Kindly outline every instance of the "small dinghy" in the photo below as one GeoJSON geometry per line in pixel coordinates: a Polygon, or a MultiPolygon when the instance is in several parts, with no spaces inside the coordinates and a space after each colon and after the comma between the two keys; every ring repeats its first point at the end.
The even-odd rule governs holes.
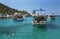
{"type": "Polygon", "coordinates": [[[22,14],[20,13],[16,13],[13,15],[13,19],[16,20],[23,20],[24,18],[22,14]]]}

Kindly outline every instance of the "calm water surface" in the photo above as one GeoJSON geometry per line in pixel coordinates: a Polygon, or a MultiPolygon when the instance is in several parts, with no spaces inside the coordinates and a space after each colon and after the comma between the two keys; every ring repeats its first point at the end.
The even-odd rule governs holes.
{"type": "Polygon", "coordinates": [[[58,16],[57,15],[56,20],[49,20],[48,18],[47,23],[46,25],[42,27],[37,27],[41,25],[32,25],[32,17],[27,17],[23,20],[25,21],[14,21],[14,20],[10,18],[4,19],[0,19],[0,39],[60,39],[60,17],[59,19],[60,16],[58,16]],[[15,32],[15,35],[12,35],[13,32],[15,32]],[[8,33],[6,35],[3,33],[8,33]]]}

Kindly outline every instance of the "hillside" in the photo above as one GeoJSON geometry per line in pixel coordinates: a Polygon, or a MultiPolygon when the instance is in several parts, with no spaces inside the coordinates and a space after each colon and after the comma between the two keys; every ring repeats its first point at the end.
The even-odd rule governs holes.
{"type": "Polygon", "coordinates": [[[8,13],[6,14],[12,14],[12,15],[16,12],[22,13],[24,15],[31,16],[27,11],[23,10],[24,11],[19,11],[15,9],[9,7],[1,3],[0,4],[0,13],[4,14],[8,13]]]}

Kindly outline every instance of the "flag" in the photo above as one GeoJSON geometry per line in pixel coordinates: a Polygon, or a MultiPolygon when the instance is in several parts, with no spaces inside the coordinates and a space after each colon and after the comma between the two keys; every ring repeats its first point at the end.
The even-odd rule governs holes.
{"type": "Polygon", "coordinates": [[[41,8],[40,7],[40,11],[47,11],[45,10],[41,8]]]}

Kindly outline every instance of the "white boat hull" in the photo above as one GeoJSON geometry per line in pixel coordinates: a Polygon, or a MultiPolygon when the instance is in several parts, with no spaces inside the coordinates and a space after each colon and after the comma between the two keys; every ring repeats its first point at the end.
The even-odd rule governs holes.
{"type": "Polygon", "coordinates": [[[36,24],[45,25],[47,23],[44,21],[40,21],[42,22],[32,22],[32,24],[36,24]]]}
{"type": "Polygon", "coordinates": [[[15,19],[18,20],[23,20],[23,17],[22,19],[20,18],[15,19]]]}

